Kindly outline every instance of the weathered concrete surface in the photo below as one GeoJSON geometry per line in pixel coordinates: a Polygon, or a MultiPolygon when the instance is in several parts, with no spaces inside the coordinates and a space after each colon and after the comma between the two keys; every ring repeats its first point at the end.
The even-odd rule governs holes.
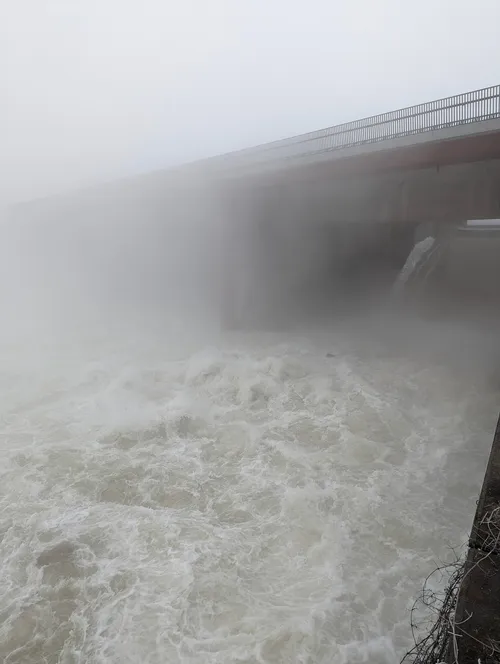
{"type": "Polygon", "coordinates": [[[284,179],[278,183],[271,179],[257,183],[249,179],[234,185],[232,192],[233,205],[237,210],[236,199],[241,198],[240,209],[246,208],[251,200],[254,214],[267,219],[286,217],[292,222],[299,219],[336,224],[349,223],[417,223],[423,221],[442,223],[454,223],[470,219],[495,218],[500,216],[500,158],[482,161],[416,168],[354,174],[340,172],[329,177],[319,176],[313,179],[304,176],[303,180],[284,179]]]}
{"type": "Polygon", "coordinates": [[[455,620],[455,638],[453,638],[448,659],[449,663],[468,664],[491,664],[500,662],[500,419],[499,419],[470,538],[470,550],[466,564],[465,575],[459,595],[455,620]]]}

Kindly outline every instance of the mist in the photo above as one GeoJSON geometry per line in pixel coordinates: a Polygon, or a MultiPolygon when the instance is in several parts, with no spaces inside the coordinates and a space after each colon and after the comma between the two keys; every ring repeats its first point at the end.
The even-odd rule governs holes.
{"type": "Polygon", "coordinates": [[[218,223],[209,201],[198,203],[200,209],[180,203],[131,198],[117,186],[118,191],[92,192],[33,204],[15,211],[0,227],[2,262],[2,304],[5,310],[2,335],[32,334],[34,339],[39,332],[61,338],[85,333],[85,329],[118,327],[125,325],[152,327],[180,315],[190,320],[208,319],[216,313],[213,300],[217,277],[218,223]]]}
{"type": "Polygon", "coordinates": [[[235,4],[226,0],[217,0],[209,5],[199,0],[180,3],[146,0],[140,6],[132,0],[113,0],[65,3],[61,0],[2,2],[0,25],[2,96],[0,111],[0,207],[167,167],[492,84],[496,82],[500,48],[496,35],[500,9],[495,0],[479,0],[472,9],[467,0],[423,1],[417,8],[403,9],[399,0],[385,0],[376,5],[366,0],[347,8],[322,0],[307,4],[279,0],[271,5],[263,0],[235,4]]]}
{"type": "MultiPolygon", "coordinates": [[[[135,335],[137,340],[164,336],[170,348],[183,347],[188,337],[201,345],[234,334],[233,324],[224,316],[228,306],[234,307],[238,317],[236,332],[273,333],[284,338],[303,334],[327,344],[340,336],[356,341],[360,350],[372,356],[398,355],[428,361],[432,359],[464,374],[471,373],[497,384],[500,362],[495,338],[497,289],[484,298],[497,276],[486,271],[484,252],[465,250],[469,261],[468,274],[474,274],[476,283],[465,299],[456,275],[444,286],[429,286],[425,300],[395,299],[391,289],[414,244],[417,231],[415,224],[400,230],[397,241],[387,235],[389,229],[379,224],[335,224],[312,220],[283,201],[278,214],[263,222],[259,196],[254,192],[240,199],[237,206],[228,206],[226,193],[209,180],[183,178],[182,184],[168,185],[141,178],[15,207],[0,225],[3,323],[0,337],[5,341],[22,339],[35,345],[46,339],[54,343],[76,343],[93,334],[135,335]]],[[[459,244],[458,263],[463,264],[464,256],[459,244]]],[[[489,263],[496,264],[494,249],[489,263]]]]}

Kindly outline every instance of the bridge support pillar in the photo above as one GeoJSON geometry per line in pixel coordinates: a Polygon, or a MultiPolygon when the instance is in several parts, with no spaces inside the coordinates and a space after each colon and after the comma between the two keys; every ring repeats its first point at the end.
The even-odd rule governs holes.
{"type": "Polygon", "coordinates": [[[248,267],[244,252],[245,242],[245,226],[236,219],[230,220],[223,224],[222,239],[221,274],[221,318],[222,326],[227,329],[236,329],[242,325],[246,306],[247,295],[245,285],[248,281],[248,267]]]}
{"type": "Polygon", "coordinates": [[[251,190],[240,193],[226,209],[223,215],[222,234],[221,281],[221,317],[223,328],[234,329],[249,326],[257,314],[259,301],[265,291],[265,268],[264,263],[265,237],[263,219],[258,203],[258,197],[252,196],[251,190]]]}

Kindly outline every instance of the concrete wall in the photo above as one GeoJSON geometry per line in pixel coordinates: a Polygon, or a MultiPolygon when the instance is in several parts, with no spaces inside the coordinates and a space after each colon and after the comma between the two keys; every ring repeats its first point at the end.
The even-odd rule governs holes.
{"type": "MultiPolygon", "coordinates": [[[[257,186],[253,182],[242,196],[247,203],[252,199],[252,206],[260,217],[270,219],[285,217],[291,221],[312,220],[320,222],[348,223],[413,223],[421,221],[429,221],[449,223],[471,219],[490,218],[500,216],[500,160],[489,161],[432,168],[333,178],[289,183],[285,180],[257,186]]],[[[245,191],[245,182],[238,184],[240,191],[245,191]]]]}
{"type": "Polygon", "coordinates": [[[310,220],[299,221],[276,219],[266,223],[232,226],[232,246],[226,249],[225,293],[224,308],[226,323],[231,326],[281,326],[285,328],[305,320],[328,316],[358,307],[367,307],[381,297],[385,297],[414,244],[415,225],[409,224],[335,224],[310,220]]]}
{"type": "Polygon", "coordinates": [[[500,311],[500,233],[480,234],[464,234],[456,237],[450,244],[448,249],[443,257],[442,278],[447,296],[452,301],[459,302],[464,306],[472,307],[477,311],[481,309],[485,312],[500,311]]]}

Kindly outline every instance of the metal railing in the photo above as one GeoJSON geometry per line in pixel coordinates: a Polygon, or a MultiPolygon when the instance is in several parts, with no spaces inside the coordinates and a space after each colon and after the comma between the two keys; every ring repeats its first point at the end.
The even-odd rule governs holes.
{"type": "Polygon", "coordinates": [[[264,165],[270,162],[313,157],[335,151],[407,136],[493,119],[500,118],[500,84],[478,90],[346,123],[301,135],[222,155],[203,161],[205,165],[227,167],[264,165]]]}

